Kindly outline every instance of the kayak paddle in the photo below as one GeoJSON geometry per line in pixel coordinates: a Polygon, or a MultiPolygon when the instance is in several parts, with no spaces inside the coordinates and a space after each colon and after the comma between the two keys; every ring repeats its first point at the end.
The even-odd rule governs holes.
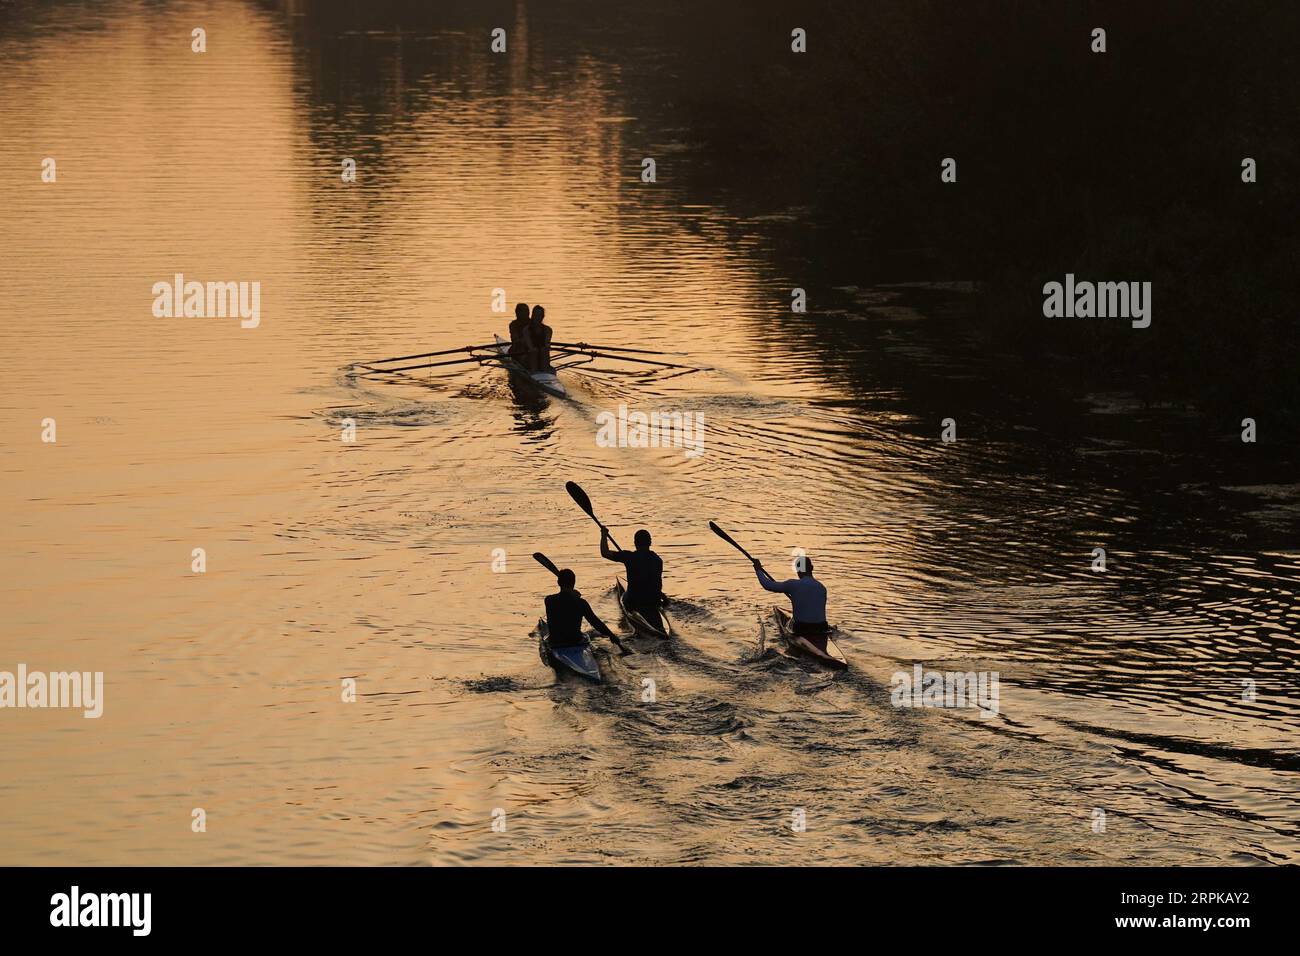
{"type": "MultiPolygon", "coordinates": [[[[565,486],[567,491],[580,508],[604,531],[608,533],[608,528],[595,516],[593,507],[590,498],[584,490],[574,481],[568,481],[565,486]]],[[[622,550],[611,535],[609,540],[616,550],[622,550]]]]}
{"type": "Polygon", "coordinates": [[[540,564],[558,578],[559,570],[554,563],[541,552],[534,552],[532,557],[540,564]]]}
{"type": "Polygon", "coordinates": [[[714,522],[710,521],[709,526],[714,533],[739,551],[752,562],[761,564],[730,536],[724,531],[714,522]]]}

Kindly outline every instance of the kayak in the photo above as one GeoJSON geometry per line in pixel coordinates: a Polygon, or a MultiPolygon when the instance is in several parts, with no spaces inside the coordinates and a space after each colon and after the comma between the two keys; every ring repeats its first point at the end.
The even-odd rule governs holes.
{"type": "Polygon", "coordinates": [[[602,682],[602,675],[589,643],[567,647],[552,647],[549,642],[549,629],[544,619],[539,619],[538,625],[539,641],[539,653],[543,662],[560,673],[571,672],[598,683],[602,682]]]}
{"type": "Polygon", "coordinates": [[[665,626],[666,631],[655,626],[638,612],[629,609],[625,602],[626,592],[626,586],[621,578],[616,578],[615,591],[618,602],[624,617],[637,635],[647,637],[656,637],[662,639],[669,639],[675,636],[672,628],[672,624],[665,611],[661,607],[660,616],[665,626]]]}
{"type": "Polygon", "coordinates": [[[527,382],[542,392],[560,398],[567,398],[567,391],[554,372],[531,372],[509,355],[510,342],[498,335],[494,335],[497,351],[502,365],[517,378],[527,382]]]}
{"type": "Polygon", "coordinates": [[[775,607],[773,613],[781,637],[790,648],[827,666],[843,670],[849,666],[847,660],[831,638],[836,631],[833,627],[825,637],[824,649],[820,646],[822,638],[811,638],[794,634],[792,620],[789,613],[781,608],[775,607]]]}

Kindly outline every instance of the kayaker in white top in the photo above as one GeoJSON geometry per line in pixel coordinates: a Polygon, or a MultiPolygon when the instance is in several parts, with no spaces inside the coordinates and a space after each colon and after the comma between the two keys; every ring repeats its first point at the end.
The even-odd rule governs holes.
{"type": "Polygon", "coordinates": [[[778,582],[766,570],[758,560],[752,560],[759,583],[768,591],[786,594],[791,601],[794,633],[801,636],[819,636],[827,634],[830,630],[826,618],[827,592],[825,586],[813,577],[813,561],[805,556],[801,556],[796,559],[797,578],[778,582]]]}

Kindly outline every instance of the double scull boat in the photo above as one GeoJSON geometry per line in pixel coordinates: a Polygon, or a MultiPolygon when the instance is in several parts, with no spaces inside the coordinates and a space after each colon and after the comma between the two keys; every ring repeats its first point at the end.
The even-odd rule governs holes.
{"type": "MultiPolygon", "coordinates": [[[[578,366],[586,366],[598,359],[624,363],[632,363],[679,371],[672,376],[710,369],[700,367],[636,357],[634,355],[679,355],[683,353],[661,352],[642,349],[592,345],[585,343],[552,342],[552,352],[559,361],[546,371],[531,371],[509,354],[510,341],[495,334],[493,343],[479,346],[466,346],[434,352],[388,358],[355,363],[347,368],[366,376],[408,376],[413,371],[465,364],[495,365],[504,369],[516,380],[543,394],[561,398],[568,398],[568,390],[558,377],[558,372],[578,366]],[[460,354],[464,357],[410,364],[399,364],[418,360],[460,354]]],[[[592,367],[584,371],[612,373],[621,370],[592,367]]]]}

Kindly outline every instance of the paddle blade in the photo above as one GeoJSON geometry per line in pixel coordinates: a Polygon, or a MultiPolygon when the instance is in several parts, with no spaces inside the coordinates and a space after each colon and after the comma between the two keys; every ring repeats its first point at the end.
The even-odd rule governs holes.
{"type": "Polygon", "coordinates": [[[559,570],[554,563],[541,552],[534,552],[532,557],[540,564],[558,578],[559,570]]]}
{"type": "Polygon", "coordinates": [[[585,491],[574,481],[568,481],[565,486],[567,491],[582,510],[590,516],[594,518],[593,506],[589,497],[585,491]]]}
{"type": "Polygon", "coordinates": [[[740,546],[723,530],[714,522],[710,520],[709,525],[710,529],[718,536],[739,550],[740,546]]]}

